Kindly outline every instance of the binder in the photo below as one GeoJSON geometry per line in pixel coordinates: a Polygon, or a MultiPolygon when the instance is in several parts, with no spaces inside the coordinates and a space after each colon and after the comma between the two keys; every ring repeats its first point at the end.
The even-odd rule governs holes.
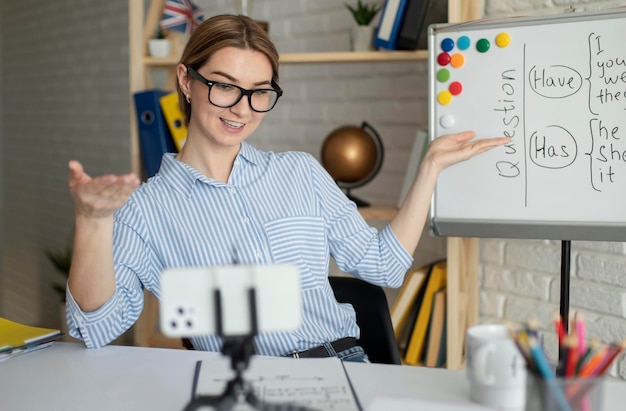
{"type": "Polygon", "coordinates": [[[180,108],[178,96],[178,93],[174,92],[166,95],[160,98],[160,104],[167,124],[177,150],[180,151],[186,139],[188,129],[184,121],[184,116],[180,108]]]}
{"type": "Polygon", "coordinates": [[[424,31],[423,27],[425,19],[432,5],[436,0],[409,0],[402,20],[400,29],[396,43],[396,49],[401,50],[414,50],[418,48],[418,42],[424,31]]]}
{"type": "Polygon", "coordinates": [[[374,44],[377,47],[393,50],[396,50],[396,41],[399,34],[402,21],[409,0],[386,0],[382,12],[379,26],[375,37],[374,44]]]}
{"type": "Polygon", "coordinates": [[[158,89],[151,89],[139,92],[133,94],[135,104],[141,152],[146,178],[149,178],[155,175],[159,168],[163,154],[169,152],[176,152],[173,140],[159,103],[159,98],[170,92],[158,89]]]}

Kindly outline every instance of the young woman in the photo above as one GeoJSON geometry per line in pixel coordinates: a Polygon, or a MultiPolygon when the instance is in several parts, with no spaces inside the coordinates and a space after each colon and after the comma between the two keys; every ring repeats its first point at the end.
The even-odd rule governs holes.
{"type": "MultiPolygon", "coordinates": [[[[346,360],[367,361],[366,353],[354,343],[360,334],[352,307],[337,302],[327,279],[330,255],[342,270],[376,285],[400,287],[423,228],[437,177],[444,168],[510,141],[506,138],[472,140],[473,132],[443,136],[432,142],[420,166],[419,173],[398,213],[382,231],[371,228],[313,156],[299,152],[274,153],[258,150],[246,142],[283,93],[278,85],[278,52],[266,33],[252,20],[244,16],[222,15],[210,18],[194,31],[177,66],[178,96],[189,128],[185,145],[178,154],[165,154],[158,174],[142,185],[134,174],[90,177],[78,161],[70,161],[69,187],[75,203],[76,217],[74,252],[67,292],[69,334],[82,339],[88,347],[102,347],[131,327],[142,311],[144,287],[160,297],[159,275],[164,268],[223,265],[232,262],[234,248],[241,264],[293,263],[301,271],[303,325],[294,332],[262,333],[255,338],[256,353],[267,355],[335,355],[346,360]]],[[[191,339],[196,349],[220,351],[222,341],[214,335],[191,339]]]]}

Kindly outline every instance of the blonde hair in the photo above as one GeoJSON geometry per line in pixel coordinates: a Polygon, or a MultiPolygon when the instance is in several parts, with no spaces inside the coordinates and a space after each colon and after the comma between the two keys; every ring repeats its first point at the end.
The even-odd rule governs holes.
{"type": "MultiPolygon", "coordinates": [[[[215,52],[223,48],[228,47],[257,51],[266,55],[272,67],[272,81],[278,84],[279,60],[279,55],[277,50],[266,31],[252,19],[246,16],[225,14],[212,17],[206,20],[194,30],[184,50],[179,62],[196,70],[205,64],[215,52]]],[[[180,106],[185,118],[185,124],[188,125],[191,117],[191,104],[187,102],[186,97],[177,82],[177,90],[180,106]]]]}

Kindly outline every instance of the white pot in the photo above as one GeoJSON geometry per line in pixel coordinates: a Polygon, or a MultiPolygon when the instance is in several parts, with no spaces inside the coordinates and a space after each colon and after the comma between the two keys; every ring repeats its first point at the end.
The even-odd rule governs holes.
{"type": "Polygon", "coordinates": [[[351,33],[351,43],[353,51],[369,51],[374,50],[373,43],[375,27],[373,26],[353,26],[351,33]]]}
{"type": "Polygon", "coordinates": [[[154,57],[165,57],[169,56],[171,49],[171,42],[166,39],[150,39],[148,44],[149,50],[150,55],[154,57]]]}

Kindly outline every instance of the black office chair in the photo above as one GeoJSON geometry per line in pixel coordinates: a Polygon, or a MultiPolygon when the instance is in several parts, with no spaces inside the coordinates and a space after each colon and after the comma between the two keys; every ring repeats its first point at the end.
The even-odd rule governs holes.
{"type": "Polygon", "coordinates": [[[368,356],[371,362],[375,363],[396,364],[401,364],[400,355],[392,324],[386,296],[382,288],[353,277],[346,277],[330,276],[329,279],[337,301],[344,303],[350,303],[356,311],[356,319],[361,331],[359,342],[368,356]]]}
{"type": "MultiPolygon", "coordinates": [[[[346,277],[330,276],[329,280],[337,301],[344,303],[350,303],[356,311],[356,319],[361,331],[359,342],[372,363],[401,364],[401,359],[394,333],[386,296],[382,288],[353,277],[346,277]]],[[[195,349],[188,338],[182,338],[183,346],[190,350],[195,349]]]]}

